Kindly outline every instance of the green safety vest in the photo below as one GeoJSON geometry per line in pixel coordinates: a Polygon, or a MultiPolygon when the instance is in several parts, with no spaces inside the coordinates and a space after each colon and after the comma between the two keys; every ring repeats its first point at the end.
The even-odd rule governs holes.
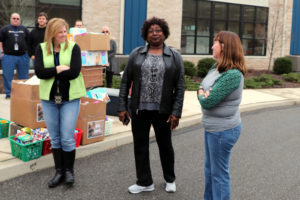
{"type": "MultiPolygon", "coordinates": [[[[86,91],[82,74],[80,72],[79,76],[73,80],[69,80],[70,84],[69,93],[69,99],[70,101],[84,96],[86,95],[86,91]]],[[[72,51],[75,44],[74,42],[69,41],[69,43],[67,49],[64,49],[65,43],[60,44],[60,48],[59,59],[60,65],[65,65],[70,66],[71,59],[72,55],[72,51]]],[[[40,99],[45,100],[49,100],[50,96],[51,89],[55,79],[55,77],[53,77],[49,79],[42,79],[40,80],[39,93],[40,99]]],[[[40,44],[42,50],[44,67],[47,68],[51,68],[55,67],[54,58],[54,57],[53,53],[49,55],[47,55],[46,42],[40,44]]],[[[53,47],[51,44],[51,49],[53,52],[53,47]]]]}

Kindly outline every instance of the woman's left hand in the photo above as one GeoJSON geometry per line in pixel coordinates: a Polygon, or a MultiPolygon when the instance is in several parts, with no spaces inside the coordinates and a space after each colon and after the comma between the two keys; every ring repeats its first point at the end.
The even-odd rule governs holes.
{"type": "Polygon", "coordinates": [[[179,118],[173,115],[170,115],[167,121],[167,123],[171,122],[171,127],[170,125],[171,132],[173,130],[178,126],[179,122],[179,118]]]}

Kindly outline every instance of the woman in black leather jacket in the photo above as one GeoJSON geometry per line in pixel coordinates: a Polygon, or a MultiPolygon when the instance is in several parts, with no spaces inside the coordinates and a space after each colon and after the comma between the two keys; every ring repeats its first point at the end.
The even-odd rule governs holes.
{"type": "Polygon", "coordinates": [[[132,128],[137,179],[136,183],[128,188],[130,193],[139,193],[145,191],[154,191],[154,186],[151,173],[149,155],[149,137],[151,124],[155,131],[156,138],[159,149],[164,178],[166,182],[166,186],[165,190],[168,192],[176,192],[174,165],[174,152],[171,137],[171,133],[178,125],[181,116],[184,96],[184,68],[181,55],[175,50],[167,46],[164,42],[169,36],[169,28],[167,22],[163,19],[154,17],[145,21],[142,28],[142,37],[149,45],[136,48],[131,52],[128,62],[125,68],[121,84],[119,99],[119,119],[123,124],[127,124],[130,118],[127,105],[129,91],[132,86],[130,109],[131,107],[132,128]]]}

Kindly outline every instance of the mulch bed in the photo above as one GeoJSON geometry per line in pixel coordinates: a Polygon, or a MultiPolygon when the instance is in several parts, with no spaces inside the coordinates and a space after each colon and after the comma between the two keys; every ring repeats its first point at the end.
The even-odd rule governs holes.
{"type": "Polygon", "coordinates": [[[271,88],[296,88],[300,87],[300,83],[291,82],[287,81],[284,80],[281,75],[277,75],[271,72],[269,72],[266,70],[248,70],[246,75],[245,78],[247,78],[255,76],[259,76],[263,74],[268,74],[272,75],[273,78],[278,79],[283,81],[283,84],[281,85],[275,85],[271,88]]]}

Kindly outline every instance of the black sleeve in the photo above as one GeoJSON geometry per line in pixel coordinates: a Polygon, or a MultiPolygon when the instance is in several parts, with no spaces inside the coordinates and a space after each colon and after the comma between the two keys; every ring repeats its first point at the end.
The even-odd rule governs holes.
{"type": "Polygon", "coordinates": [[[110,43],[110,50],[108,52],[108,57],[111,58],[115,56],[117,47],[116,44],[117,43],[113,40],[111,40],[110,43]]]}
{"type": "Polygon", "coordinates": [[[43,79],[48,79],[53,77],[57,75],[56,67],[54,66],[50,68],[44,68],[43,60],[43,56],[42,51],[40,45],[37,45],[37,47],[35,53],[35,59],[34,63],[35,73],[38,78],[43,79]]]}
{"type": "Polygon", "coordinates": [[[30,33],[26,27],[25,28],[26,35],[26,39],[27,51],[29,55],[30,47],[30,33]]]}
{"type": "Polygon", "coordinates": [[[34,30],[32,30],[29,34],[29,40],[28,53],[30,58],[34,53],[33,51],[34,47],[33,49],[34,41],[33,43],[34,38],[33,40],[33,34],[34,30]]]}
{"type": "Polygon", "coordinates": [[[79,76],[81,69],[81,51],[80,47],[76,44],[75,44],[72,51],[71,61],[70,66],[70,70],[68,70],[64,71],[57,75],[58,80],[59,79],[70,80],[77,78],[79,76]]]}

